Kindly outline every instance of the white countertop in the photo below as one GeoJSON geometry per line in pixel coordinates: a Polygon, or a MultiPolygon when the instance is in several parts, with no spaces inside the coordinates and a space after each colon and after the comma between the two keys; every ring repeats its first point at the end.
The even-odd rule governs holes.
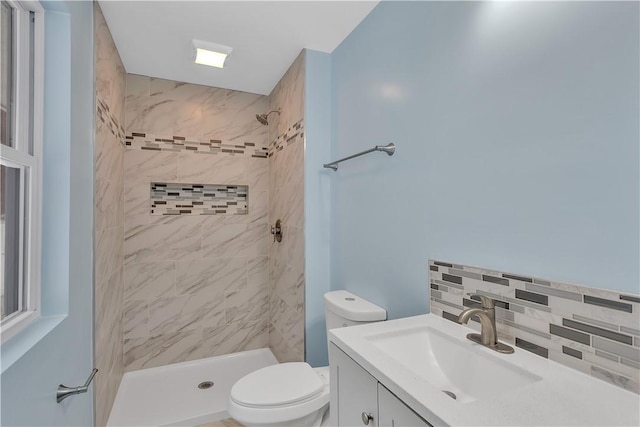
{"type": "Polygon", "coordinates": [[[486,352],[508,363],[521,367],[543,379],[494,397],[466,403],[455,401],[436,388],[431,386],[413,372],[376,348],[365,337],[372,334],[399,332],[408,328],[427,325],[453,337],[465,340],[466,334],[473,331],[469,328],[431,314],[346,328],[329,330],[329,339],[364,368],[380,382],[426,420],[435,425],[472,426],[522,426],[526,425],[547,426],[610,426],[617,425],[640,426],[640,396],[518,348],[511,354],[501,354],[467,340],[468,344],[480,352],[486,352]]]}

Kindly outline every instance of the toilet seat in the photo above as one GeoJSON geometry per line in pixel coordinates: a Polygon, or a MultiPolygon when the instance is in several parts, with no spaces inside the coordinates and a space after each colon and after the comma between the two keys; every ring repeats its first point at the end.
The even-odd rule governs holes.
{"type": "Polygon", "coordinates": [[[247,375],[238,381],[232,388],[229,401],[229,412],[231,416],[239,421],[247,424],[258,423],[281,423],[309,415],[328,405],[329,401],[329,391],[328,378],[312,368],[307,363],[299,362],[291,362],[266,367],[247,375]]]}
{"type": "Polygon", "coordinates": [[[290,405],[311,399],[321,393],[324,385],[320,378],[307,363],[301,362],[289,363],[274,365],[258,370],[245,376],[234,385],[231,392],[231,397],[236,403],[250,407],[277,407],[290,405]]]}

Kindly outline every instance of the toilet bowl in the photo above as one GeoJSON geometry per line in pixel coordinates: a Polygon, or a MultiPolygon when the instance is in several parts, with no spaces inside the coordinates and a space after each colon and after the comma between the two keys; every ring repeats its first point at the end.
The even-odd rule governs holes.
{"type": "MultiPolygon", "coordinates": [[[[329,402],[329,367],[312,368],[309,364],[302,362],[290,362],[266,367],[248,374],[235,383],[230,393],[228,411],[230,416],[247,427],[258,426],[320,426],[328,420],[329,402]]],[[[337,328],[386,320],[386,310],[347,291],[334,291],[325,294],[325,307],[327,330],[337,328]]]]}

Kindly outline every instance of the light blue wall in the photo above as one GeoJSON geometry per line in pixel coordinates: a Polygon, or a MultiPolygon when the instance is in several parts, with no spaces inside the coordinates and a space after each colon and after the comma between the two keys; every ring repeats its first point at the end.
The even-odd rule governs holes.
{"type": "Polygon", "coordinates": [[[305,345],[306,361],[313,366],[324,366],[328,364],[323,295],[330,290],[329,222],[330,210],[330,172],[321,166],[330,158],[331,128],[331,117],[330,113],[331,103],[331,59],[329,54],[307,50],[305,69],[305,231],[305,345]]]}
{"type": "Polygon", "coordinates": [[[92,300],[93,142],[94,95],[93,76],[93,7],[91,2],[46,2],[45,29],[45,159],[44,176],[42,278],[43,288],[42,302],[43,320],[2,346],[3,365],[10,359],[15,362],[8,367],[3,366],[1,381],[2,392],[0,424],[8,426],[20,425],[41,426],[92,426],[92,391],[66,400],[61,404],[55,403],[55,391],[58,384],[77,385],[83,384],[92,368],[92,300]],[[26,352],[19,348],[45,333],[47,334],[26,352]],[[19,351],[21,355],[16,361],[14,356],[19,351]]]}
{"type": "Polygon", "coordinates": [[[340,158],[381,143],[396,142],[398,152],[391,158],[380,152],[342,164],[331,180],[331,286],[335,289],[346,288],[387,308],[391,318],[427,312],[427,260],[431,258],[635,293],[639,293],[639,35],[639,4],[635,2],[382,2],[332,54],[332,108],[333,132],[332,158],[340,158]]]}
{"type": "MultiPolygon", "coordinates": [[[[45,19],[45,38],[47,42],[45,52],[44,142],[43,147],[43,197],[42,276],[45,280],[41,295],[43,316],[64,315],[68,313],[69,305],[69,275],[70,209],[70,199],[71,147],[69,142],[71,137],[71,109],[70,102],[71,80],[71,17],[66,8],[56,11],[48,9],[45,19]]],[[[58,10],[64,5],[56,5],[58,10]]]]}

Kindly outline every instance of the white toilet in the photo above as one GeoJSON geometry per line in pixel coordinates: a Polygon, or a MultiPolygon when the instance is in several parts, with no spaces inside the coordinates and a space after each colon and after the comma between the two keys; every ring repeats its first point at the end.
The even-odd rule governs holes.
{"type": "MultiPolygon", "coordinates": [[[[231,390],[228,411],[230,416],[246,426],[321,426],[329,407],[329,367],[312,368],[309,364],[302,362],[291,362],[269,366],[248,374],[236,382],[231,390]]],[[[341,290],[327,293],[325,297],[326,330],[386,320],[386,310],[347,291],[341,290]]]]}

